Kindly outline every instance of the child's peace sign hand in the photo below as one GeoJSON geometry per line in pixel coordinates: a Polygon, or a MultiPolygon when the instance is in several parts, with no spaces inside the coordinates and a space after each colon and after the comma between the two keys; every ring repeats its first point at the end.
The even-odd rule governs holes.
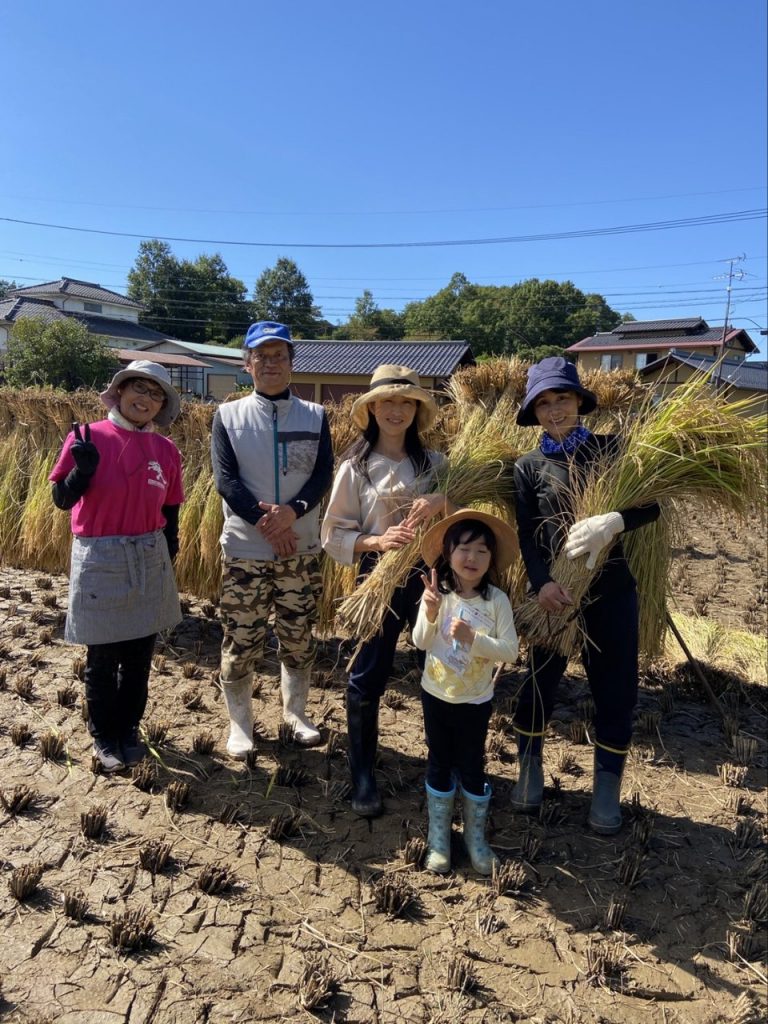
{"type": "Polygon", "coordinates": [[[429,577],[422,572],[421,577],[424,587],[424,592],[422,600],[424,604],[428,621],[433,624],[436,621],[442,598],[438,586],[437,569],[431,568],[429,577]]]}

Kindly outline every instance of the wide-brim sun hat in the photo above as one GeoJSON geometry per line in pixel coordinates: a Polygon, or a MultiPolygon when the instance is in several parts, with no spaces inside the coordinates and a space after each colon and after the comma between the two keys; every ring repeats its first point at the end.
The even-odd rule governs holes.
{"type": "Polygon", "coordinates": [[[529,368],[528,373],[526,393],[516,418],[517,424],[523,426],[537,426],[538,422],[534,410],[534,403],[537,397],[546,390],[573,391],[582,399],[579,410],[581,414],[588,414],[597,407],[597,398],[594,393],[585,388],[581,384],[576,366],[563,357],[546,357],[529,368]]]}
{"type": "Polygon", "coordinates": [[[161,387],[166,397],[166,402],[153,418],[153,422],[160,426],[170,426],[180,413],[180,399],[178,393],[172,384],[168,370],[158,363],[147,360],[134,360],[115,374],[106,390],[100,394],[101,402],[110,410],[119,405],[118,387],[125,381],[136,378],[145,379],[161,387]]]}
{"type": "Polygon", "coordinates": [[[442,553],[444,537],[449,528],[456,523],[473,520],[483,523],[491,529],[496,539],[496,553],[495,562],[498,573],[503,573],[512,563],[519,553],[519,546],[516,532],[507,522],[492,514],[469,508],[464,508],[433,524],[427,531],[422,540],[421,550],[422,560],[431,568],[442,553]]]}
{"type": "Polygon", "coordinates": [[[369,421],[369,406],[372,402],[394,397],[412,399],[419,402],[416,421],[419,431],[425,430],[433,423],[437,413],[437,405],[432,395],[421,386],[418,373],[408,367],[394,364],[381,364],[373,373],[368,392],[360,395],[352,405],[351,414],[352,420],[361,430],[365,430],[369,421]]]}

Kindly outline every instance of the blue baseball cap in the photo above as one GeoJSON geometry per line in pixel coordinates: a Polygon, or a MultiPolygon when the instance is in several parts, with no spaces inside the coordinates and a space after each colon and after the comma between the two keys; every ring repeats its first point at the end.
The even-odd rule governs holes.
{"type": "Polygon", "coordinates": [[[249,327],[245,336],[244,347],[248,349],[253,349],[272,341],[283,341],[292,347],[293,343],[289,329],[285,324],[269,321],[261,321],[253,324],[249,327]]]}

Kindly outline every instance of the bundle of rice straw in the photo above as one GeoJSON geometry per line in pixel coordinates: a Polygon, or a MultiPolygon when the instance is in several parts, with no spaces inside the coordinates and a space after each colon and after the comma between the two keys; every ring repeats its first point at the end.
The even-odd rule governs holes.
{"type": "MultiPolygon", "coordinates": [[[[614,462],[597,462],[578,480],[574,480],[569,498],[575,521],[610,511],[646,505],[658,500],[663,506],[676,499],[691,498],[704,505],[718,505],[743,519],[751,505],[766,496],[766,442],[768,438],[765,415],[757,415],[757,404],[754,398],[728,403],[723,394],[714,394],[707,375],[696,375],[655,406],[650,395],[625,432],[622,453],[614,462]]],[[[578,649],[581,629],[578,619],[571,611],[564,617],[550,615],[532,598],[516,611],[516,625],[529,641],[570,656],[578,649]]],[[[594,571],[587,571],[585,557],[570,561],[561,551],[553,563],[551,576],[570,591],[578,609],[607,554],[605,550],[594,571]]],[[[645,545],[640,535],[628,543],[643,547],[643,558],[650,563],[640,568],[641,587],[646,576],[644,598],[648,604],[650,590],[658,604],[662,590],[664,569],[649,562],[649,549],[658,563],[660,545],[645,545]]],[[[638,536],[650,528],[644,527],[637,531],[638,536]]]]}
{"type": "MultiPolygon", "coordinates": [[[[445,464],[435,474],[435,491],[446,495],[458,507],[482,507],[508,520],[512,520],[512,464],[522,451],[519,445],[521,436],[512,425],[513,398],[507,394],[499,400],[490,416],[482,406],[474,406],[468,413],[460,431],[454,439],[445,464]]],[[[404,583],[410,569],[418,563],[423,530],[419,530],[414,541],[399,549],[386,552],[378,561],[374,569],[341,604],[338,610],[338,619],[342,629],[358,639],[358,647],[378,633],[396,588],[404,583]]]]}

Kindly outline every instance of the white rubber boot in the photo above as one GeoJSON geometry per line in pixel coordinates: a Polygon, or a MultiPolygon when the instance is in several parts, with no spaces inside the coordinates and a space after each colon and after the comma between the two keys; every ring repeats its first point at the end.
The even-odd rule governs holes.
{"type": "Polygon", "coordinates": [[[321,735],[317,728],[306,718],[304,713],[311,679],[311,669],[297,669],[281,664],[281,688],[283,704],[283,718],[286,723],[294,727],[294,739],[297,744],[306,747],[312,747],[320,744],[322,740],[321,735]]]}
{"type": "Polygon", "coordinates": [[[249,752],[253,750],[253,718],[252,695],[252,680],[250,674],[243,678],[232,681],[222,681],[222,688],[230,721],[230,732],[226,747],[228,753],[237,760],[244,760],[249,752]]]}

